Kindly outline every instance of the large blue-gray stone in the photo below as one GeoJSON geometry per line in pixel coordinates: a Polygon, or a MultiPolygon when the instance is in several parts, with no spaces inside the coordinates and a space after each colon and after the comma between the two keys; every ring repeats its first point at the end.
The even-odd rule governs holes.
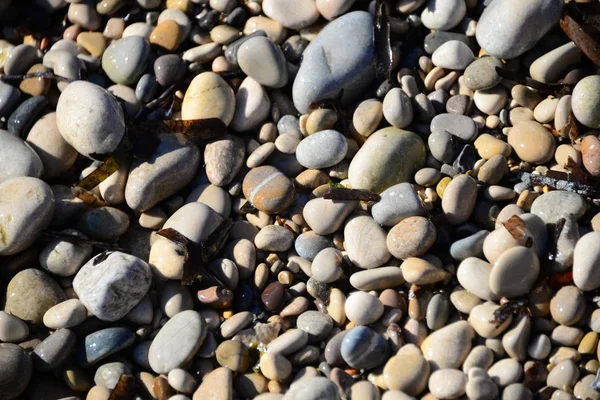
{"type": "Polygon", "coordinates": [[[93,364],[132,345],[135,341],[135,334],[128,329],[119,327],[114,327],[97,331],[86,336],[78,353],[78,360],[80,365],[85,367],[93,364]]]}
{"type": "Polygon", "coordinates": [[[365,326],[359,326],[349,330],[342,341],[341,350],[341,354],[346,363],[352,367],[358,369],[371,369],[381,365],[388,359],[389,347],[385,339],[379,334],[372,329],[365,326]]]}
{"type": "Polygon", "coordinates": [[[295,107],[302,113],[308,113],[310,103],[325,99],[336,98],[343,88],[343,102],[350,102],[363,92],[374,77],[375,70],[374,31],[372,16],[365,11],[355,11],[347,14],[329,23],[310,44],[303,53],[303,60],[293,85],[293,99],[295,107]]]}

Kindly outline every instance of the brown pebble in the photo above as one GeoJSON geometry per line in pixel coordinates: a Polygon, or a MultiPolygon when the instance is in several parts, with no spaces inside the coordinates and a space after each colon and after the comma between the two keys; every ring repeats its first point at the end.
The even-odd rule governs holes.
{"type": "Polygon", "coordinates": [[[153,30],[150,35],[149,39],[150,43],[158,46],[168,51],[172,51],[176,49],[179,43],[180,38],[181,30],[177,23],[173,20],[165,20],[157,25],[153,30]]]}
{"type": "Polygon", "coordinates": [[[92,55],[96,57],[100,57],[104,52],[106,48],[106,42],[104,37],[102,33],[96,32],[81,32],[77,37],[77,43],[92,55]]]}
{"type": "Polygon", "coordinates": [[[600,176],[600,139],[596,136],[591,135],[584,138],[581,143],[581,149],[583,164],[586,170],[593,176],[600,176]]]}
{"type": "Polygon", "coordinates": [[[197,293],[198,298],[201,303],[205,304],[217,309],[225,309],[230,307],[233,300],[233,293],[231,290],[222,288],[217,286],[213,286],[206,289],[199,290],[197,293]]]}
{"type": "MultiPolygon", "coordinates": [[[[26,94],[33,96],[41,96],[47,94],[50,88],[51,84],[50,79],[42,78],[29,78],[24,80],[20,84],[19,89],[26,94]]],[[[34,64],[27,72],[27,74],[30,74],[50,71],[41,64],[34,64]]]]}
{"type": "Polygon", "coordinates": [[[257,209],[268,214],[275,214],[285,210],[293,203],[295,195],[295,189],[292,181],[276,168],[271,166],[261,166],[250,170],[244,179],[242,188],[245,198],[251,202],[257,209]]]}
{"type": "Polygon", "coordinates": [[[273,282],[266,287],[261,295],[261,299],[264,305],[267,310],[272,312],[278,310],[283,304],[285,297],[285,288],[281,283],[277,282],[273,282]]]}

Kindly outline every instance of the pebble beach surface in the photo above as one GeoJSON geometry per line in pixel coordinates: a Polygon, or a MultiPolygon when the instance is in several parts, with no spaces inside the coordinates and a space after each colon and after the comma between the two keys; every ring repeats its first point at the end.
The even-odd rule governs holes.
{"type": "Polygon", "coordinates": [[[587,13],[598,21],[598,1],[547,0],[128,0],[0,0],[0,400],[236,400],[409,400],[466,399],[473,400],[600,400],[600,70],[594,54],[563,32],[558,20],[587,13]],[[106,175],[87,188],[91,178],[106,175]]]}

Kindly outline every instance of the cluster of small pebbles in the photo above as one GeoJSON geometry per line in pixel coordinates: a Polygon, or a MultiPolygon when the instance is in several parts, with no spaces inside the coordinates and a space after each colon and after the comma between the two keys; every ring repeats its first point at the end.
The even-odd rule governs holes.
{"type": "Polygon", "coordinates": [[[600,399],[600,185],[600,71],[559,28],[564,0],[397,0],[387,3],[365,0],[0,0],[0,313],[0,399],[316,400],[321,399],[357,400],[462,399],[479,400],[600,399]],[[199,142],[185,131],[152,131],[157,119],[221,121],[228,133],[199,142]],[[117,151],[118,169],[86,195],[71,188],[117,151]],[[123,150],[134,125],[144,123],[138,143],[156,142],[147,158],[123,150]],[[187,250],[202,247],[225,226],[231,227],[221,248],[206,261],[187,250]],[[390,77],[381,77],[383,28],[391,44],[390,77]],[[188,242],[186,247],[163,232],[176,232],[188,242]],[[196,267],[200,275],[190,284],[189,275],[196,267]]]}

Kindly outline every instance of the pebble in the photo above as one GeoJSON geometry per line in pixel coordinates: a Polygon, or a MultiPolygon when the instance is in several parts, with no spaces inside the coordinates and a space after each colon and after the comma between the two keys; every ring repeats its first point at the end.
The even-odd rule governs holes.
{"type": "Polygon", "coordinates": [[[327,248],[333,247],[333,244],[328,237],[319,235],[313,231],[308,231],[299,235],[294,242],[294,247],[299,256],[312,262],[318,253],[327,248]]]}
{"type": "Polygon", "coordinates": [[[340,396],[338,391],[338,387],[329,379],[322,377],[307,377],[298,380],[292,384],[286,393],[285,392],[284,400],[313,400],[324,399],[339,400],[340,396]]]}
{"type": "Polygon", "coordinates": [[[298,316],[296,323],[298,329],[305,331],[308,335],[309,342],[314,343],[322,340],[329,335],[333,327],[333,321],[329,315],[316,311],[306,311],[298,316]]]}
{"type": "Polygon", "coordinates": [[[0,116],[8,117],[13,110],[17,107],[20,99],[20,94],[19,90],[8,84],[0,81],[0,98],[2,101],[0,104],[0,116]]]}
{"type": "Polygon", "coordinates": [[[348,177],[353,189],[365,189],[380,193],[391,186],[410,180],[416,171],[424,166],[425,156],[425,149],[422,141],[415,133],[391,127],[379,130],[370,136],[351,161],[348,173],[348,177]]]}
{"type": "Polygon", "coordinates": [[[150,268],[144,261],[134,256],[116,251],[111,253],[104,259],[98,256],[86,263],[79,271],[73,281],[73,287],[84,306],[99,319],[107,321],[115,321],[120,319],[128,313],[142,298],[149,290],[152,278],[150,268]]]}
{"type": "Polygon", "coordinates": [[[348,319],[356,325],[368,325],[378,320],[384,314],[384,306],[378,298],[368,293],[359,291],[351,294],[348,297],[345,304],[345,313],[348,319]]]}
{"type": "Polygon", "coordinates": [[[573,113],[577,120],[586,126],[595,129],[600,128],[600,118],[595,111],[597,105],[600,104],[600,96],[598,96],[597,91],[600,84],[600,75],[592,75],[584,78],[579,81],[573,90],[571,104],[573,113]]]}
{"type": "Polygon", "coordinates": [[[78,354],[80,365],[84,367],[94,364],[132,345],[135,341],[135,334],[126,328],[118,327],[113,327],[99,330],[87,335],[84,340],[78,354]]]}
{"type": "Polygon", "coordinates": [[[459,321],[448,325],[431,333],[423,342],[420,347],[424,357],[429,361],[433,369],[448,368],[458,368],[463,362],[471,350],[471,342],[475,335],[475,331],[467,321],[459,321]]]}
{"type": "Polygon", "coordinates": [[[361,326],[350,329],[344,337],[341,347],[341,353],[344,360],[347,364],[354,368],[361,369],[371,369],[381,365],[385,362],[389,352],[388,344],[382,336],[370,328],[364,326],[361,326]]]}
{"type": "Polygon", "coordinates": [[[386,233],[377,223],[374,219],[369,216],[357,216],[347,220],[344,230],[345,246],[348,257],[352,263],[360,268],[367,269],[379,267],[385,263],[391,256],[386,243],[386,233]]]}
{"type": "Polygon", "coordinates": [[[487,371],[491,379],[501,388],[502,388],[520,381],[523,375],[523,366],[515,360],[508,358],[497,361],[487,371]]]}
{"type": "Polygon", "coordinates": [[[312,0],[303,0],[302,2],[282,1],[267,0],[262,3],[262,8],[265,15],[280,23],[287,28],[299,30],[316,22],[319,17],[319,12],[317,4],[312,0]]]}
{"type": "Polygon", "coordinates": [[[540,269],[540,263],[534,251],[529,248],[521,246],[517,246],[504,251],[495,262],[491,271],[489,285],[491,290],[497,295],[507,297],[517,297],[525,294],[529,292],[538,276],[540,269]]]}
{"type": "Polygon", "coordinates": [[[438,47],[432,54],[432,62],[437,66],[445,69],[456,70],[463,70],[469,66],[473,62],[474,58],[473,52],[468,45],[460,41],[454,40],[450,40],[438,47]]]}
{"type": "Polygon", "coordinates": [[[296,157],[299,163],[306,168],[318,169],[331,167],[339,163],[345,158],[348,151],[348,143],[345,137],[340,133],[332,129],[328,129],[313,134],[303,139],[298,145],[296,149],[296,157]]]}
{"type": "Polygon", "coordinates": [[[344,89],[344,101],[350,101],[356,98],[370,82],[374,75],[373,61],[375,56],[373,22],[371,17],[367,12],[357,11],[343,15],[327,25],[308,46],[303,53],[303,61],[294,81],[293,88],[293,98],[295,107],[302,113],[307,113],[310,104],[314,101],[335,96],[340,89],[344,89]]]}
{"type": "Polygon", "coordinates": [[[480,157],[486,160],[490,159],[496,155],[503,155],[504,157],[508,157],[512,151],[512,147],[507,143],[488,134],[484,133],[477,138],[474,143],[474,147],[476,148],[480,157]]]}
{"type": "Polygon", "coordinates": [[[220,187],[228,185],[235,177],[243,165],[245,153],[245,147],[243,141],[238,137],[231,135],[227,135],[217,140],[213,141],[206,145],[204,153],[204,161],[206,174],[210,182],[215,185],[220,187]]]}
{"type": "Polygon", "coordinates": [[[140,36],[130,36],[112,42],[105,50],[102,57],[102,68],[112,81],[119,84],[129,85],[136,82],[143,72],[142,65],[145,64],[150,52],[150,47],[148,41],[144,38],[140,36]]]}
{"type": "Polygon", "coordinates": [[[390,358],[386,363],[383,370],[383,378],[387,387],[391,390],[404,392],[407,396],[416,396],[422,393],[427,386],[430,370],[430,365],[418,349],[408,350],[411,345],[405,345],[398,354],[390,358]]]}
{"type": "Polygon", "coordinates": [[[25,137],[30,129],[48,104],[48,102],[46,98],[42,96],[35,96],[23,101],[11,114],[8,118],[7,125],[8,131],[19,137],[25,137]]]}
{"type": "Polygon", "coordinates": [[[571,360],[564,360],[554,367],[549,373],[546,382],[547,385],[553,387],[561,389],[565,387],[573,387],[577,381],[579,377],[579,370],[575,363],[571,360]]]}
{"type": "Polygon", "coordinates": [[[226,367],[235,372],[242,372],[248,369],[250,362],[250,358],[248,349],[242,342],[235,340],[227,340],[219,345],[216,350],[216,357],[217,361],[222,367],[226,367]]]}
{"type": "Polygon", "coordinates": [[[596,290],[600,286],[600,279],[598,279],[598,269],[600,266],[600,248],[598,240],[600,237],[600,232],[592,232],[583,236],[578,241],[574,251],[573,268],[573,281],[578,288],[584,291],[596,290]]]}
{"type": "Polygon", "coordinates": [[[26,44],[21,44],[12,48],[8,54],[3,66],[4,72],[8,75],[18,75],[23,74],[40,59],[40,52],[33,46],[26,44]]]}
{"type": "Polygon", "coordinates": [[[408,217],[419,216],[423,214],[424,210],[420,199],[413,186],[409,183],[401,183],[389,187],[380,194],[381,198],[379,202],[375,203],[371,209],[373,217],[377,223],[387,226],[392,226],[397,224],[408,217]]]}
{"type": "Polygon", "coordinates": [[[292,181],[284,175],[281,171],[271,165],[254,168],[245,175],[242,187],[245,198],[259,210],[268,214],[275,214],[285,210],[291,205],[294,199],[295,191],[292,181]]]}
{"type": "Polygon", "coordinates": [[[430,377],[428,386],[431,394],[440,399],[452,399],[460,397],[465,393],[467,381],[467,375],[461,371],[456,369],[441,369],[432,373],[430,377]]]}
{"type": "Polygon", "coordinates": [[[274,252],[283,252],[288,250],[293,246],[294,234],[284,227],[273,225],[269,225],[260,230],[255,239],[256,249],[274,252]]]}
{"type": "Polygon", "coordinates": [[[4,130],[0,130],[0,184],[13,178],[28,177],[40,178],[43,174],[44,168],[42,161],[34,149],[29,144],[18,137],[4,130]]]}
{"type": "Polygon", "coordinates": [[[483,243],[490,232],[482,229],[481,231],[453,243],[450,248],[450,254],[456,261],[463,261],[471,257],[481,257],[483,254],[483,243]]]}
{"type": "Polygon", "coordinates": [[[235,101],[236,106],[230,127],[234,130],[240,132],[248,131],[255,128],[267,118],[271,107],[271,103],[265,88],[258,82],[250,77],[246,77],[236,92],[235,101]]]}
{"type": "Polygon", "coordinates": [[[231,122],[234,115],[236,106],[235,97],[233,90],[222,77],[212,72],[203,72],[194,78],[186,90],[182,105],[181,112],[182,119],[186,120],[191,119],[214,118],[220,119],[228,126],[231,122]]]}
{"type": "Polygon", "coordinates": [[[433,0],[428,0],[427,4],[421,15],[421,18],[424,26],[432,30],[448,31],[457,26],[464,17],[466,13],[466,3],[462,0],[453,0],[449,1],[433,0]]]}
{"type": "Polygon", "coordinates": [[[69,357],[75,346],[76,340],[76,336],[74,332],[68,329],[58,329],[38,345],[35,348],[32,354],[32,359],[34,367],[41,370],[48,371],[54,370],[63,364],[69,357]]]}
{"type": "Polygon", "coordinates": [[[382,104],[382,111],[385,118],[391,125],[397,128],[406,128],[412,123],[414,114],[413,108],[411,100],[404,90],[397,88],[393,88],[386,94],[382,104]]]}
{"type": "Polygon", "coordinates": [[[499,297],[494,293],[490,287],[490,276],[492,272],[492,265],[476,257],[470,257],[463,260],[458,266],[457,273],[458,282],[467,290],[481,299],[486,300],[495,300],[499,297]]]}
{"type": "Polygon", "coordinates": [[[5,399],[10,400],[17,399],[25,391],[29,384],[32,373],[32,363],[30,358],[26,351],[19,346],[9,343],[0,343],[0,366],[3,372],[3,376],[0,382],[0,391],[3,395],[5,399]]]}
{"type": "Polygon", "coordinates": [[[286,85],[288,81],[288,71],[285,57],[280,49],[272,41],[265,37],[257,36],[244,41],[237,53],[237,62],[244,73],[266,87],[275,88],[280,88],[286,85]]]}
{"type": "Polygon", "coordinates": [[[473,98],[476,106],[479,110],[486,114],[491,115],[498,114],[502,109],[506,103],[507,99],[507,91],[503,86],[499,85],[493,88],[489,89],[481,90],[476,91],[473,98]]]}
{"type": "Polygon", "coordinates": [[[25,340],[29,334],[29,329],[27,324],[20,319],[7,313],[3,311],[0,311],[0,340],[4,342],[13,343],[19,342],[25,340]]]}
{"type": "Polygon", "coordinates": [[[581,57],[581,52],[572,41],[568,43],[560,46],[538,58],[532,63],[529,69],[530,76],[535,80],[546,83],[558,81],[572,66],[580,61],[581,57]]]}
{"type": "Polygon", "coordinates": [[[470,142],[474,141],[476,139],[478,132],[477,126],[471,117],[455,114],[438,114],[431,122],[430,128],[432,133],[445,132],[457,137],[465,141],[470,142]]]}
{"type": "MultiPolygon", "coordinates": [[[[585,169],[593,176],[600,176],[600,139],[595,136],[591,135],[584,138],[581,143],[581,156],[585,169]]],[[[574,160],[577,162],[577,156],[575,156],[574,160]]]]}
{"type": "Polygon", "coordinates": [[[332,283],[340,279],[343,275],[344,257],[340,251],[332,247],[329,247],[322,250],[315,256],[311,267],[312,277],[320,282],[327,283],[332,283]]]}
{"type": "Polygon", "coordinates": [[[531,207],[531,213],[532,213],[538,216],[547,224],[554,224],[561,218],[569,214],[573,214],[577,220],[586,212],[586,204],[583,198],[579,195],[575,193],[563,191],[552,191],[544,194],[535,199],[531,207]]]}
{"type": "Polygon", "coordinates": [[[200,153],[198,147],[191,141],[181,134],[162,134],[158,136],[160,143],[148,160],[133,160],[125,188],[125,199],[128,206],[134,210],[142,212],[148,210],[161,201],[172,195],[189,183],[192,179],[200,163],[200,153]]]}
{"type": "Polygon", "coordinates": [[[350,277],[350,284],[355,288],[361,290],[372,290],[392,288],[402,285],[405,281],[400,268],[393,266],[388,267],[384,266],[377,268],[353,273],[350,277]]]}
{"type": "Polygon", "coordinates": [[[332,200],[320,198],[316,198],[309,201],[305,206],[302,212],[304,220],[314,232],[320,235],[328,235],[333,233],[341,227],[345,219],[353,212],[357,205],[357,201],[332,200]]]}
{"type": "Polygon", "coordinates": [[[207,327],[205,322],[201,315],[197,312],[192,310],[187,310],[179,313],[167,321],[153,340],[149,350],[148,359],[153,371],[157,373],[167,373],[176,368],[179,368],[192,358],[200,348],[207,334],[207,327]]]}
{"type": "Polygon", "coordinates": [[[510,131],[508,138],[508,142],[513,148],[518,156],[524,161],[536,164],[542,164],[548,161],[553,157],[555,149],[555,142],[553,137],[549,131],[537,122],[531,121],[523,121],[516,124],[510,131]]]}
{"type": "Polygon", "coordinates": [[[477,197],[477,188],[476,181],[471,177],[467,175],[460,175],[451,180],[445,190],[442,199],[442,208],[447,221],[451,224],[455,225],[460,224],[469,219],[474,209],[477,197]]]}
{"type": "Polygon", "coordinates": [[[392,255],[399,259],[405,260],[411,257],[418,257],[426,253],[436,240],[437,236],[435,225],[425,217],[416,216],[404,219],[394,226],[389,232],[386,240],[387,248],[392,255]]]}
{"type": "Polygon", "coordinates": [[[130,368],[121,362],[112,362],[110,363],[104,364],[97,369],[94,378],[94,382],[99,386],[106,388],[113,391],[122,375],[132,375],[130,368]]]}
{"type": "Polygon", "coordinates": [[[287,378],[291,374],[292,370],[292,363],[279,353],[267,353],[260,357],[260,369],[263,376],[272,381],[281,381],[287,378]]]}
{"type": "Polygon", "coordinates": [[[534,47],[539,40],[553,27],[560,17],[563,5],[562,1],[558,0],[548,1],[536,0],[524,3],[517,0],[501,0],[486,7],[477,24],[476,37],[480,46],[489,54],[502,59],[510,59],[515,58],[534,47]],[[535,21],[530,20],[535,15],[535,21]]]}

